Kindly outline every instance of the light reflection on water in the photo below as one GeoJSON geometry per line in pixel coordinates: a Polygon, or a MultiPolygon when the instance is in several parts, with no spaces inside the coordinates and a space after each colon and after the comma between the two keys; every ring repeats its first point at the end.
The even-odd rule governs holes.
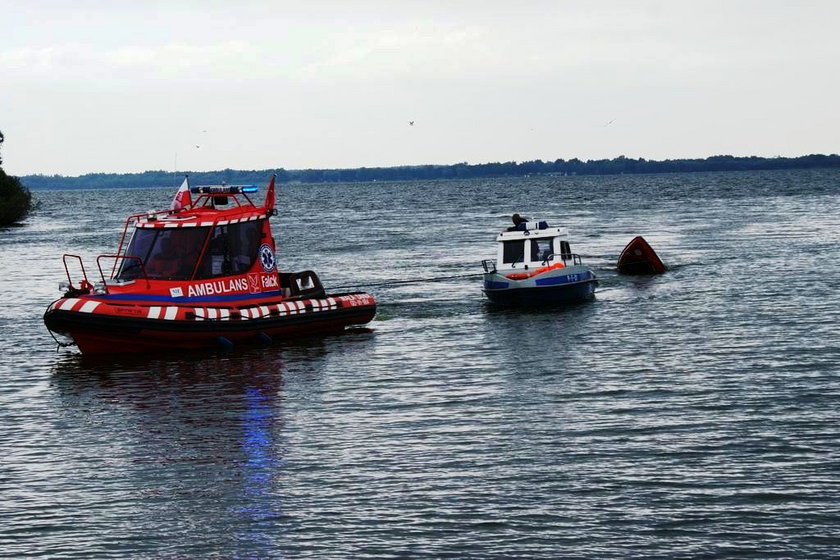
{"type": "Polygon", "coordinates": [[[281,267],[316,269],[328,287],[480,272],[480,259],[493,257],[493,237],[515,210],[568,227],[575,247],[601,278],[597,300],[565,309],[525,312],[488,306],[480,292],[480,276],[371,288],[380,302],[379,314],[367,329],[224,354],[165,355],[93,360],[56,350],[40,319],[62,276],[61,253],[91,256],[114,249],[123,220],[106,212],[122,199],[126,214],[167,203],[170,191],[38,193],[45,205],[26,227],[0,231],[1,286],[10,297],[0,312],[4,357],[0,368],[0,555],[55,557],[419,558],[830,557],[837,546],[838,408],[838,213],[837,172],[782,172],[607,178],[540,178],[430,184],[292,186],[281,189],[277,234],[281,267]],[[642,233],[672,269],[659,278],[619,277],[613,264],[624,243],[642,233]],[[319,227],[299,227],[290,216],[311,216],[319,227]]]}

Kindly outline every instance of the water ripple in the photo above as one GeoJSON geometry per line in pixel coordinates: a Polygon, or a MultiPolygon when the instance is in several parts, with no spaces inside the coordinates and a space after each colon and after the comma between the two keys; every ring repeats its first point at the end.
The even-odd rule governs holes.
{"type": "Polygon", "coordinates": [[[41,311],[56,297],[63,252],[90,256],[113,247],[121,230],[121,217],[106,214],[118,201],[139,211],[167,202],[168,190],[40,192],[44,208],[23,227],[0,231],[2,262],[16,265],[1,281],[11,297],[0,313],[4,358],[0,368],[0,556],[60,558],[829,558],[839,546],[838,531],[840,313],[836,304],[840,203],[836,171],[617,177],[546,177],[436,183],[283,186],[278,259],[284,268],[314,268],[329,286],[369,284],[381,303],[378,317],[368,329],[233,353],[88,359],[56,348],[41,324],[41,311]],[[493,256],[493,237],[514,210],[568,227],[574,246],[601,277],[596,301],[559,310],[531,311],[496,309],[483,301],[479,276],[397,285],[382,282],[479,272],[479,261],[493,256]],[[620,249],[636,234],[645,235],[671,269],[654,278],[620,277],[613,267],[620,249]],[[313,216],[319,228],[291,227],[289,216],[313,216]]]}

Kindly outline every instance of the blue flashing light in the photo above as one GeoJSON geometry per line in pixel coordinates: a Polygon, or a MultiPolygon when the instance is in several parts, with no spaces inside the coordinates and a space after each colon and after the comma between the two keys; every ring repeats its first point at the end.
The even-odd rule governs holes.
{"type": "Polygon", "coordinates": [[[254,193],[258,192],[259,188],[258,186],[248,185],[246,186],[242,186],[241,188],[241,192],[244,193],[254,193]]]}

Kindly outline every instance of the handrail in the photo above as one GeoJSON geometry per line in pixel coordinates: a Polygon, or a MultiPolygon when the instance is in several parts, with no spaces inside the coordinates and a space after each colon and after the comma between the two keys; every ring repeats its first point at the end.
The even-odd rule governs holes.
{"type": "MultiPolygon", "coordinates": [[[[571,261],[573,265],[582,265],[582,259],[580,255],[575,253],[550,253],[546,258],[541,261],[543,266],[548,265],[552,262],[562,262],[565,266],[571,261]]],[[[486,263],[492,263],[493,272],[497,271],[495,263],[492,259],[487,259],[482,261],[485,272],[491,272],[489,269],[490,265],[486,263]]],[[[510,264],[510,269],[516,269],[515,265],[521,261],[518,257],[514,262],[510,264]]],[[[536,261],[528,261],[531,262],[538,262],[536,261]]]]}
{"type": "MultiPolygon", "coordinates": [[[[135,222],[141,217],[149,215],[147,214],[136,214],[128,217],[126,220],[117,251],[118,255],[123,253],[123,248],[128,231],[130,225],[135,222]]],[[[111,271],[111,278],[116,271],[117,261],[114,261],[114,266],[111,271]]]]}
{"type": "Polygon", "coordinates": [[[79,263],[82,273],[84,282],[89,283],[83,261],[81,256],[72,254],[64,254],[62,258],[63,263],[68,282],[72,288],[73,283],[70,275],[67,260],[68,257],[77,259],[79,263]]]}

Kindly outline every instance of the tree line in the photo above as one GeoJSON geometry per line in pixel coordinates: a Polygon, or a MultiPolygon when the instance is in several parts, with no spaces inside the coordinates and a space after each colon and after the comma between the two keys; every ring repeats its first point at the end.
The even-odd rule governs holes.
{"type": "MultiPolygon", "coordinates": [[[[431,180],[507,177],[547,174],[572,175],[598,175],[639,174],[825,168],[840,167],[840,155],[812,154],[798,157],[781,157],[767,158],[754,156],[744,157],[721,155],[696,159],[650,160],[642,158],[635,159],[622,156],[615,158],[583,161],[578,159],[547,161],[538,160],[519,162],[513,161],[478,164],[428,165],[362,168],[288,170],[284,169],[244,170],[227,169],[216,171],[188,173],[191,184],[263,184],[274,173],[280,183],[317,183],[431,180]]],[[[146,188],[179,185],[185,174],[159,170],[125,174],[94,173],[73,177],[54,175],[28,175],[20,178],[28,189],[118,188],[146,188]]]]}

